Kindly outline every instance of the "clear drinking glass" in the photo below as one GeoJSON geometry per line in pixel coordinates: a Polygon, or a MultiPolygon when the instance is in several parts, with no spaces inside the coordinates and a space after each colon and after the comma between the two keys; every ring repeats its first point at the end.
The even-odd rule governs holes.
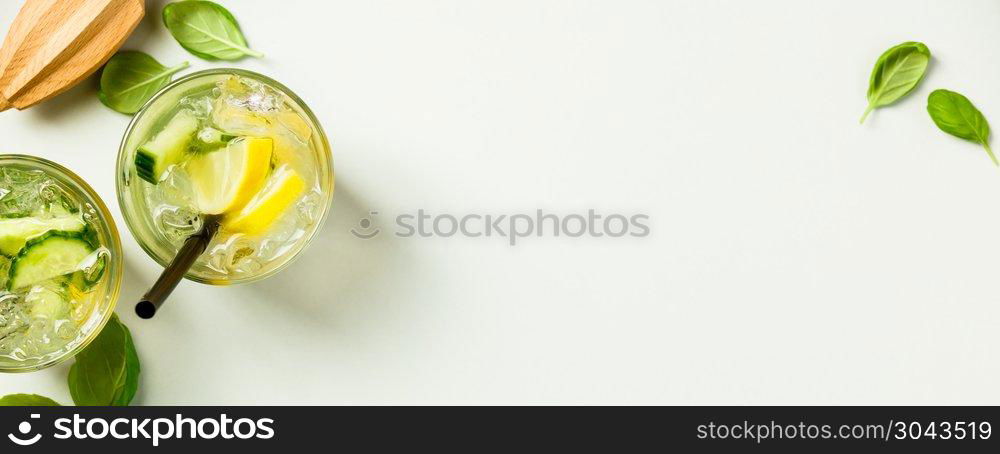
{"type": "Polygon", "coordinates": [[[288,266],[309,243],[325,221],[334,191],[334,173],[329,142],[313,112],[287,87],[261,74],[238,69],[214,69],[194,73],[172,83],[160,91],[138,112],[129,126],[121,143],[117,168],[117,192],[126,223],[142,248],[162,266],[166,267],[175,257],[187,238],[202,230],[207,218],[199,213],[190,174],[185,170],[188,161],[202,154],[224,149],[226,140],[256,136],[272,138],[275,146],[271,168],[286,167],[296,170],[305,183],[305,190],[292,207],[286,210],[265,233],[248,234],[227,232],[224,224],[186,274],[187,279],[211,285],[225,285],[252,282],[271,276],[288,266]],[[181,111],[197,119],[197,130],[183,159],[155,177],[156,185],[137,171],[137,151],[167,129],[181,111]]]}
{"type": "MultiPolygon", "coordinates": [[[[0,255],[0,280],[5,281],[0,287],[0,372],[29,372],[49,367],[74,356],[95,339],[112,314],[118,301],[123,271],[123,256],[119,233],[105,204],[87,183],[68,169],[45,159],[20,155],[0,155],[0,220],[3,224],[1,249],[11,249],[0,255]],[[26,285],[17,286],[11,268],[23,270],[38,266],[51,271],[53,267],[47,258],[29,257],[29,251],[53,238],[84,248],[85,260],[62,263],[64,275],[25,280],[26,285]]],[[[61,244],[48,249],[59,251],[61,244]]]]}

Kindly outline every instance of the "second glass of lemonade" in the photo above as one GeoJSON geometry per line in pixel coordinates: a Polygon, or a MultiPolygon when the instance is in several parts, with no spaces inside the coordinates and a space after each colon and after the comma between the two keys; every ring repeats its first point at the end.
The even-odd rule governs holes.
{"type": "Polygon", "coordinates": [[[188,238],[201,232],[207,223],[219,223],[218,232],[184,277],[198,282],[217,285],[249,282],[265,278],[283,269],[302,251],[325,221],[335,185],[329,142],[315,116],[297,96],[281,84],[262,75],[244,70],[220,69],[194,73],[165,87],[136,115],[123,140],[119,154],[117,173],[118,194],[125,220],[143,249],[162,266],[168,265],[188,238]]]}
{"type": "Polygon", "coordinates": [[[118,232],[107,208],[94,190],[74,173],[56,163],[35,157],[19,155],[0,155],[0,372],[29,372],[51,366],[72,357],[95,339],[111,315],[117,302],[122,278],[123,256],[118,232]]]}

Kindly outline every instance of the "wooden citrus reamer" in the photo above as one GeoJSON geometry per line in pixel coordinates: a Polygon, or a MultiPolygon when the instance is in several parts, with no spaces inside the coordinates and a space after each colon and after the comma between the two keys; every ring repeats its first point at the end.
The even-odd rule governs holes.
{"type": "Polygon", "coordinates": [[[10,108],[25,109],[59,94],[80,82],[100,68],[119,48],[139,23],[145,12],[144,0],[27,0],[11,26],[0,52],[0,112],[10,108]]]}

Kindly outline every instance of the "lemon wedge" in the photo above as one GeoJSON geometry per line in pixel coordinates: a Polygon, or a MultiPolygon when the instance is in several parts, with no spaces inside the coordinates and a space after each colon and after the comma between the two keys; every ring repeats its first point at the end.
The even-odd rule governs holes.
{"type": "Polygon", "coordinates": [[[187,169],[194,187],[198,208],[201,213],[208,215],[216,215],[232,213],[241,209],[256,196],[267,180],[273,148],[273,141],[269,138],[241,138],[233,141],[225,149],[208,153],[197,157],[187,164],[187,169]]]}
{"type": "Polygon", "coordinates": [[[238,213],[231,216],[224,223],[224,228],[228,231],[250,235],[259,235],[267,232],[274,223],[302,196],[306,188],[305,182],[296,171],[286,166],[284,166],[275,171],[264,190],[238,213]]]}

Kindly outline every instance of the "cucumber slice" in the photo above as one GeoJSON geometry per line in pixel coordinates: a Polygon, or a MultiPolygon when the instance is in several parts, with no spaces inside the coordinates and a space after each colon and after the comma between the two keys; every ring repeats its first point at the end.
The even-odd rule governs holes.
{"type": "Polygon", "coordinates": [[[51,232],[29,242],[11,264],[10,279],[7,286],[8,290],[15,291],[55,278],[79,271],[81,264],[96,250],[78,234],[61,232],[51,232]]]}
{"type": "Polygon", "coordinates": [[[157,184],[169,166],[176,164],[182,160],[190,143],[194,139],[200,123],[189,110],[182,110],[175,115],[159,134],[150,141],[139,147],[135,159],[136,172],[139,177],[153,184],[157,184]]]}
{"type": "Polygon", "coordinates": [[[14,256],[19,253],[29,240],[51,231],[60,231],[72,233],[81,233],[87,226],[80,216],[68,215],[46,219],[38,218],[18,218],[0,219],[0,253],[9,256],[14,256]]]}
{"type": "MultiPolygon", "coordinates": [[[[11,264],[11,259],[5,256],[0,255],[0,289],[6,289],[9,278],[9,272],[11,264]]],[[[4,336],[0,335],[0,339],[4,336]]]]}
{"type": "Polygon", "coordinates": [[[34,318],[44,318],[52,321],[59,320],[64,320],[70,318],[70,305],[66,297],[55,290],[44,286],[39,286],[34,288],[26,296],[24,300],[28,307],[29,314],[34,318]]]}

